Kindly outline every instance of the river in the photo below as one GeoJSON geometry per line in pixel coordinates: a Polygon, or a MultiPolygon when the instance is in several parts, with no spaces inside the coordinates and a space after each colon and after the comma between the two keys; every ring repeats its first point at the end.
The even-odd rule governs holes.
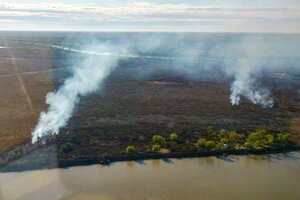
{"type": "Polygon", "coordinates": [[[285,154],[277,154],[265,156],[241,156],[215,157],[184,159],[156,160],[122,162],[114,163],[109,166],[96,165],[63,169],[40,170],[32,171],[0,174],[0,198],[4,200],[100,200],[113,200],[117,199],[132,200],[177,200],[228,199],[270,199],[274,200],[279,199],[300,199],[300,152],[293,152],[285,154]]]}

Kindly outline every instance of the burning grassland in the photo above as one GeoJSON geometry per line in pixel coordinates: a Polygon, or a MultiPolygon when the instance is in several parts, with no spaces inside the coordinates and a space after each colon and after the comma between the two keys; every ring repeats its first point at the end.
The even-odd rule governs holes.
{"type": "MultiPolygon", "coordinates": [[[[71,51],[43,44],[43,51],[18,47],[14,54],[14,63],[8,62],[6,57],[10,55],[5,49],[0,49],[5,58],[0,58],[2,97],[0,102],[3,106],[1,113],[2,120],[1,129],[1,150],[16,149],[18,156],[55,145],[55,157],[59,161],[68,161],[83,157],[105,157],[111,155],[122,155],[128,146],[134,146],[141,152],[151,149],[149,142],[155,133],[167,138],[169,133],[176,132],[180,137],[179,145],[174,149],[167,149],[172,152],[187,152],[195,148],[195,144],[200,137],[208,138],[207,128],[234,130],[245,135],[258,129],[264,129],[273,134],[291,132],[294,137],[297,129],[291,127],[291,120],[300,114],[298,90],[300,83],[298,69],[294,61],[283,59],[275,59],[278,63],[273,60],[282,50],[261,56],[266,52],[266,47],[275,47],[264,39],[254,40],[263,47],[259,51],[252,51],[255,45],[246,46],[243,38],[238,44],[224,44],[205,51],[207,55],[204,59],[202,54],[184,55],[178,60],[160,56],[138,55],[149,52],[130,45],[120,49],[120,45],[94,42],[83,50],[75,48],[71,51]],[[32,103],[33,110],[29,109],[26,102],[28,97],[32,103]],[[280,65],[288,63],[292,66],[286,70],[280,65]],[[10,69],[13,63],[16,68],[15,72],[10,69]],[[22,87],[26,87],[26,95],[22,91],[22,87]],[[21,86],[18,77],[23,80],[21,86]],[[31,138],[34,144],[29,145],[31,138]]],[[[184,41],[176,41],[185,45],[184,50],[191,50],[194,46],[188,47],[184,41]]],[[[296,49],[290,42],[282,51],[290,47],[296,49]]],[[[156,50],[162,46],[156,46],[149,49],[156,50]]]]}

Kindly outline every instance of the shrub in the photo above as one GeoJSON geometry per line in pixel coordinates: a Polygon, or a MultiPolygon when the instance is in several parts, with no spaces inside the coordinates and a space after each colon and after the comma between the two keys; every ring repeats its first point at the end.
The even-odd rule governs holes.
{"type": "Polygon", "coordinates": [[[213,141],[207,141],[205,144],[205,148],[209,149],[210,150],[216,148],[216,143],[213,141]]]}
{"type": "Polygon", "coordinates": [[[262,141],[258,140],[256,141],[252,144],[253,147],[258,148],[263,146],[264,144],[262,141]]]}
{"type": "Polygon", "coordinates": [[[225,129],[221,129],[218,135],[219,139],[227,137],[227,133],[225,129]]]}
{"type": "Polygon", "coordinates": [[[154,135],[152,138],[153,142],[160,144],[164,144],[165,142],[165,138],[163,136],[159,135],[154,135]]]}
{"type": "Polygon", "coordinates": [[[207,139],[212,140],[218,140],[219,135],[218,134],[218,133],[214,131],[210,133],[209,132],[207,139]]]}
{"type": "Polygon", "coordinates": [[[135,147],[130,145],[131,146],[127,146],[126,151],[126,153],[130,153],[135,152],[135,147]]]}
{"type": "Polygon", "coordinates": [[[289,133],[281,133],[277,135],[277,139],[276,140],[277,144],[282,145],[280,146],[284,146],[286,145],[290,142],[291,134],[289,133]]]}
{"type": "Polygon", "coordinates": [[[205,147],[206,141],[205,139],[201,138],[200,137],[196,143],[196,146],[199,147],[205,147]]]}
{"type": "Polygon", "coordinates": [[[223,149],[223,145],[220,143],[219,143],[216,145],[216,149],[223,149]]]}
{"type": "Polygon", "coordinates": [[[230,141],[226,138],[221,138],[220,142],[223,144],[228,144],[229,142],[230,141]]]}
{"type": "Polygon", "coordinates": [[[270,134],[266,134],[268,135],[265,135],[265,138],[268,145],[273,145],[274,143],[274,136],[270,134]]]}
{"type": "Polygon", "coordinates": [[[235,143],[244,143],[245,137],[244,135],[240,134],[239,134],[235,131],[230,131],[228,134],[228,135],[230,142],[235,143]]]}
{"type": "Polygon", "coordinates": [[[160,151],[161,148],[159,144],[156,144],[152,145],[152,150],[153,152],[157,152],[160,151]]]}
{"type": "Polygon", "coordinates": [[[257,140],[263,140],[266,133],[266,131],[264,130],[258,130],[258,131],[250,133],[247,138],[247,142],[255,142],[257,140]]]}
{"type": "Polygon", "coordinates": [[[72,144],[68,143],[64,144],[63,144],[60,149],[61,149],[61,151],[65,153],[69,153],[73,148],[72,144]]]}
{"type": "Polygon", "coordinates": [[[176,140],[178,137],[176,133],[172,133],[171,135],[170,133],[170,139],[172,140],[176,140]]]}
{"type": "Polygon", "coordinates": [[[255,147],[255,148],[260,147],[262,147],[267,144],[266,131],[264,130],[258,130],[258,131],[250,133],[247,138],[246,141],[249,145],[255,147]]]}

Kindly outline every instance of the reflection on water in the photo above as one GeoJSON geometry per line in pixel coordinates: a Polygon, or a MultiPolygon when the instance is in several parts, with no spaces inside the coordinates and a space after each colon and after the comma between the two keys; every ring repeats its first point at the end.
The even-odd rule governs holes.
{"type": "Polygon", "coordinates": [[[161,160],[151,160],[151,164],[154,166],[160,166],[161,160]]]}
{"type": "Polygon", "coordinates": [[[300,152],[294,152],[286,154],[278,154],[262,156],[227,156],[187,159],[169,159],[142,161],[135,161],[115,163],[110,166],[105,166],[97,165],[82,167],[74,167],[66,169],[41,170],[35,171],[16,173],[4,173],[0,174],[1,187],[1,199],[8,200],[12,199],[49,200],[56,200],[60,199],[65,200],[108,200],[123,199],[136,200],[186,199],[300,199],[300,152]]]}

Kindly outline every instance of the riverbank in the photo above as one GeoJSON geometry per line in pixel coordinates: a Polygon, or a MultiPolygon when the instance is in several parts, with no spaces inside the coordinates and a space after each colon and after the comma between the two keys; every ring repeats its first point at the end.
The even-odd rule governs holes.
{"type": "Polygon", "coordinates": [[[112,148],[107,151],[103,151],[97,155],[94,150],[99,149],[98,145],[89,146],[82,142],[81,138],[74,136],[68,136],[68,142],[62,143],[60,139],[54,136],[43,138],[45,140],[32,144],[30,140],[25,143],[0,154],[0,171],[21,171],[37,169],[65,168],[67,167],[96,164],[109,165],[114,162],[123,161],[158,159],[181,158],[217,156],[236,155],[243,155],[254,154],[258,155],[276,153],[282,153],[291,151],[300,150],[300,147],[290,133],[280,133],[274,134],[262,129],[253,132],[241,134],[234,131],[230,131],[223,129],[217,130],[210,128],[200,137],[183,138],[181,134],[171,133],[168,138],[157,134],[152,135],[152,140],[141,138],[135,140],[134,145],[128,145],[126,148],[122,145],[118,145],[117,148],[112,148]]]}
{"type": "Polygon", "coordinates": [[[263,155],[279,153],[284,153],[294,151],[300,151],[300,146],[290,146],[288,147],[273,147],[257,149],[237,149],[215,150],[206,151],[192,152],[180,152],[164,153],[166,154],[160,153],[135,153],[111,156],[104,157],[100,158],[95,157],[93,158],[79,159],[68,161],[64,161],[60,162],[58,167],[62,168],[75,166],[86,165],[97,164],[108,165],[115,162],[126,161],[148,160],[159,159],[164,159],[175,158],[179,159],[184,158],[207,157],[212,156],[219,156],[242,155],[251,155],[249,154],[258,155],[263,155]]]}
{"type": "Polygon", "coordinates": [[[292,145],[293,146],[281,147],[274,147],[243,149],[234,149],[212,150],[204,150],[192,152],[180,152],[160,153],[156,152],[142,153],[134,153],[114,155],[103,156],[95,157],[90,157],[84,156],[75,158],[71,160],[67,160],[57,159],[56,150],[54,146],[50,146],[32,153],[39,153],[39,156],[34,155],[25,157],[24,160],[8,163],[0,166],[0,172],[18,172],[32,170],[50,169],[59,168],[65,168],[77,166],[84,166],[97,164],[106,165],[110,165],[115,162],[128,161],[152,160],[159,159],[169,159],[173,158],[177,159],[190,158],[218,156],[243,155],[264,155],[280,153],[287,153],[293,151],[300,151],[300,146],[292,145]],[[31,159],[36,157],[41,158],[45,158],[40,160],[41,161],[31,159]]]}

